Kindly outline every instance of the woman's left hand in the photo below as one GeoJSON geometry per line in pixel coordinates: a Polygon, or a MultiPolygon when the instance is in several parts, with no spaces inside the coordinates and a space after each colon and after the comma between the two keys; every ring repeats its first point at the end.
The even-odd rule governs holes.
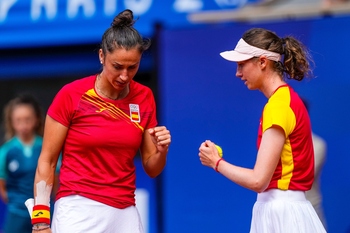
{"type": "Polygon", "coordinates": [[[164,126],[159,126],[149,129],[148,130],[149,134],[151,135],[152,141],[156,146],[159,152],[166,152],[171,142],[171,138],[170,131],[164,126]]]}

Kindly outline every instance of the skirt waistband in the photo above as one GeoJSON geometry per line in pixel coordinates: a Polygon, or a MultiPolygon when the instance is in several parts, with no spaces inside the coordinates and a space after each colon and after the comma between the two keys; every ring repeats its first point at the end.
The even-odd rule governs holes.
{"type": "Polygon", "coordinates": [[[258,194],[257,199],[258,202],[266,202],[275,200],[279,200],[298,201],[306,201],[305,193],[304,191],[286,190],[275,189],[272,189],[268,190],[258,194]]]}

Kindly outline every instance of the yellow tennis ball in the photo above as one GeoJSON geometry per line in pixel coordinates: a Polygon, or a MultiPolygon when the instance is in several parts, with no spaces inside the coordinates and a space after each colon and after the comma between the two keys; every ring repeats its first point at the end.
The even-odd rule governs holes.
{"type": "Polygon", "coordinates": [[[220,157],[223,157],[223,151],[221,147],[217,145],[215,145],[218,151],[220,157]]]}

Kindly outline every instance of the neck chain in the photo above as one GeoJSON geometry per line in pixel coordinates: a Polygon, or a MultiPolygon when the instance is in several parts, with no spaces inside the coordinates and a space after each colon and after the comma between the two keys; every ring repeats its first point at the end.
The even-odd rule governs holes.
{"type": "Polygon", "coordinates": [[[98,86],[97,81],[100,80],[100,74],[98,74],[95,84],[95,88],[97,89],[99,93],[103,95],[103,96],[109,98],[107,99],[116,100],[120,97],[119,96],[115,98],[113,98],[103,92],[98,86]]]}

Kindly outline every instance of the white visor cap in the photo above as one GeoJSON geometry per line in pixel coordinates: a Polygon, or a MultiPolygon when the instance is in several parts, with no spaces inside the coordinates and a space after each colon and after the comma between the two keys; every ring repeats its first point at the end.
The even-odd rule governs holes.
{"type": "Polygon", "coordinates": [[[254,57],[259,57],[263,55],[264,55],[270,60],[276,61],[276,62],[280,61],[281,57],[280,53],[273,52],[255,47],[250,45],[247,43],[242,39],[240,39],[237,44],[234,50],[233,50],[222,52],[220,54],[224,59],[235,62],[245,61],[254,57]]]}

